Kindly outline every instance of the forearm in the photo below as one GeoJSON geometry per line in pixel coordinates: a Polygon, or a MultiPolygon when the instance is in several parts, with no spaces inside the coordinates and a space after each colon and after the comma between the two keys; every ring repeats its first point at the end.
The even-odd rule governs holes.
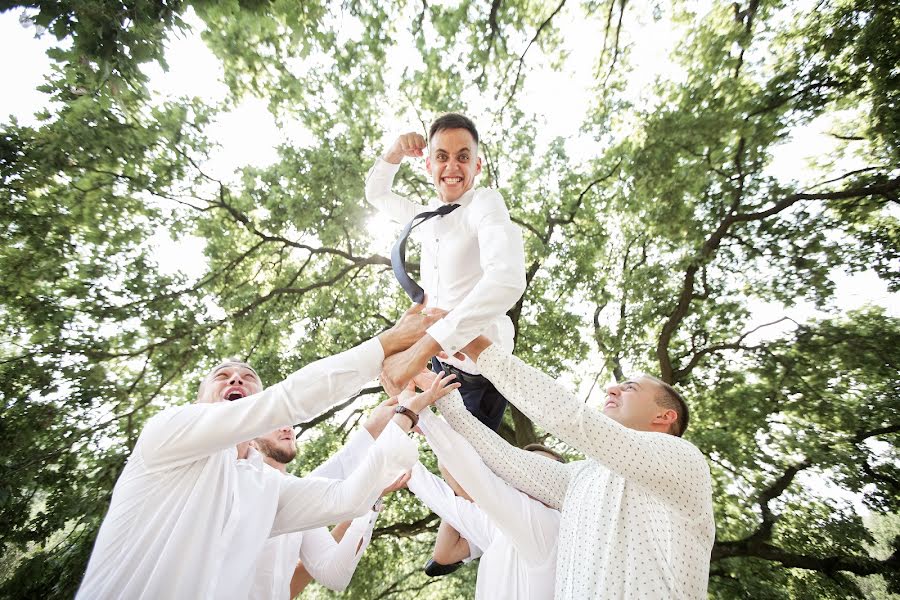
{"type": "Polygon", "coordinates": [[[434,560],[440,564],[449,565],[462,561],[469,557],[470,553],[469,545],[466,539],[461,537],[460,533],[447,522],[442,522],[438,530],[433,555],[434,560]]]}
{"type": "Polygon", "coordinates": [[[308,571],[305,567],[302,561],[298,561],[290,582],[290,598],[292,599],[297,597],[313,579],[312,575],[308,571]]]}
{"type": "Polygon", "coordinates": [[[367,513],[385,488],[414,464],[418,456],[418,445],[394,425],[389,424],[367,455],[365,461],[343,481],[314,478],[286,478],[279,496],[279,505],[271,536],[332,524],[367,513]],[[318,498],[318,502],[310,503],[308,498],[318,498]]]}
{"type": "Polygon", "coordinates": [[[391,219],[400,223],[408,223],[423,207],[393,192],[392,188],[393,180],[399,168],[400,160],[390,161],[383,157],[375,162],[367,176],[365,188],[365,196],[367,201],[378,210],[388,215],[391,219]]]}
{"type": "Polygon", "coordinates": [[[671,435],[634,430],[624,426],[577,399],[564,387],[547,375],[493,345],[481,352],[477,365],[504,396],[535,423],[592,459],[629,480],[638,484],[677,510],[690,512],[693,508],[688,502],[701,499],[703,485],[708,479],[708,468],[700,452],[690,443],[671,435]]]}
{"type": "Polygon", "coordinates": [[[476,419],[465,407],[458,393],[452,393],[435,402],[441,413],[454,430],[463,436],[478,453],[480,457],[490,469],[513,487],[555,508],[561,507],[569,481],[569,470],[563,465],[551,464],[545,459],[511,445],[476,419]]]}
{"type": "Polygon", "coordinates": [[[467,500],[457,497],[445,482],[425,469],[421,464],[417,463],[413,468],[411,477],[407,485],[409,490],[444,521],[450,524],[459,534],[479,547],[486,548],[490,542],[492,528],[487,518],[477,506],[467,500]]]}
{"type": "Polygon", "coordinates": [[[240,400],[207,404],[194,404],[161,413],[148,424],[140,439],[141,450],[148,465],[183,462],[197,459],[267,433],[287,423],[294,423],[310,419],[345,398],[354,395],[365,383],[377,377],[384,355],[383,347],[378,341],[370,340],[354,348],[334,356],[315,361],[260,393],[240,400]]]}

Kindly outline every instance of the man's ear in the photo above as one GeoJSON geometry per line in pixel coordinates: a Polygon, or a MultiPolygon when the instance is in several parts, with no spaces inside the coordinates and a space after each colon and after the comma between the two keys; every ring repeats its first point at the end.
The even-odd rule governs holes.
{"type": "Polygon", "coordinates": [[[654,424],[659,424],[664,425],[668,427],[677,420],[678,416],[677,412],[673,409],[667,409],[657,414],[653,421],[654,424]]]}
{"type": "Polygon", "coordinates": [[[431,164],[430,155],[428,155],[427,157],[426,155],[425,167],[426,173],[427,171],[430,175],[431,168],[431,164]]]}
{"type": "Polygon", "coordinates": [[[476,169],[475,174],[478,175],[482,172],[482,160],[480,156],[476,157],[476,169]]]}

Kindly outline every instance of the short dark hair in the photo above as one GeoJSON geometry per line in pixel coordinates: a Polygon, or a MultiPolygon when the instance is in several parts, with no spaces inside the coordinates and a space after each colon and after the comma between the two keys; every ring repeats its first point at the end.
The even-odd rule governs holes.
{"type": "Polygon", "coordinates": [[[428,141],[430,143],[435,134],[441,131],[452,129],[465,129],[471,134],[477,146],[479,142],[479,136],[477,130],[473,121],[464,115],[457,113],[447,113],[435,119],[430,128],[428,141]]]}
{"type": "Polygon", "coordinates": [[[532,443],[523,447],[523,450],[535,452],[542,452],[550,455],[554,457],[558,462],[565,463],[566,459],[562,454],[539,443],[532,443]]]}
{"type": "Polygon", "coordinates": [[[674,387],[658,378],[650,375],[644,375],[648,378],[658,384],[660,388],[660,392],[655,399],[657,404],[665,408],[675,410],[677,414],[677,418],[668,432],[679,437],[682,437],[688,426],[690,414],[688,406],[683,396],[674,387]]]}

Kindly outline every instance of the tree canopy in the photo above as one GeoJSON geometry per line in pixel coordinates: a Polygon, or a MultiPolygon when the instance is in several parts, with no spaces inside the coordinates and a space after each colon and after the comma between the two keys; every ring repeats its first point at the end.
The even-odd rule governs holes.
{"type": "MultiPolygon", "coordinates": [[[[877,304],[846,311],[838,301],[835,279],[841,274],[874,273],[894,295],[900,290],[900,71],[900,4],[873,0],[823,0],[817,3],[747,2],[657,5],[647,13],[623,0],[399,2],[261,0],[169,3],[94,1],[2,3],[38,34],[56,39],[35,125],[6,118],[0,132],[0,355],[2,459],[0,463],[0,596],[14,598],[67,598],[76,590],[117,477],[147,418],[166,407],[192,400],[201,375],[222,356],[251,360],[267,383],[370,337],[392,323],[408,304],[390,271],[387,250],[368,225],[372,210],[361,200],[365,173],[382,148],[386,119],[403,120],[418,130],[443,111],[465,112],[480,125],[485,168],[480,184],[498,188],[525,235],[528,288],[510,315],[516,327],[516,355],[549,373],[597,383],[643,369],[684,390],[693,410],[687,437],[706,454],[713,474],[717,531],[708,589],[712,598],[881,598],[900,593],[900,467],[896,444],[900,427],[900,318],[877,304]],[[303,128],[305,140],[277,147],[277,160],[269,166],[244,166],[225,179],[209,171],[214,122],[248,97],[262,97],[279,125],[303,128]],[[167,39],[198,34],[223,66],[226,98],[162,97],[151,89],[148,65],[165,66],[167,39]],[[566,74],[587,57],[592,63],[591,103],[578,134],[556,135],[553,122],[529,108],[527,83],[550,72],[566,74]],[[680,36],[665,74],[635,93],[633,41],[642,20],[667,22],[680,36]],[[204,243],[199,276],[161,269],[152,246],[159,232],[204,243]],[[816,126],[829,138],[799,173],[778,173],[780,152],[793,135],[816,126]],[[593,23],[599,37],[572,41],[575,22],[593,23]],[[763,304],[779,313],[767,323],[757,317],[763,304]]],[[[437,580],[422,575],[438,519],[404,491],[391,499],[347,594],[355,598],[465,597],[474,594],[474,567],[437,580]]],[[[306,473],[337,448],[384,392],[374,387],[305,425],[295,472],[306,473]]],[[[511,409],[500,433],[520,446],[539,439],[576,459],[578,455],[511,409]]],[[[434,192],[425,176],[405,164],[397,181],[399,191],[424,201],[434,192]]]]}

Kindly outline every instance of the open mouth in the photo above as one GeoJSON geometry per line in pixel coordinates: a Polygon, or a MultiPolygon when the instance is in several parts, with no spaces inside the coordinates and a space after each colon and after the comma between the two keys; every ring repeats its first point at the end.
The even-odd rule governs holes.
{"type": "Polygon", "coordinates": [[[224,397],[226,400],[231,401],[237,400],[246,396],[241,390],[234,389],[227,391],[224,397]]]}

